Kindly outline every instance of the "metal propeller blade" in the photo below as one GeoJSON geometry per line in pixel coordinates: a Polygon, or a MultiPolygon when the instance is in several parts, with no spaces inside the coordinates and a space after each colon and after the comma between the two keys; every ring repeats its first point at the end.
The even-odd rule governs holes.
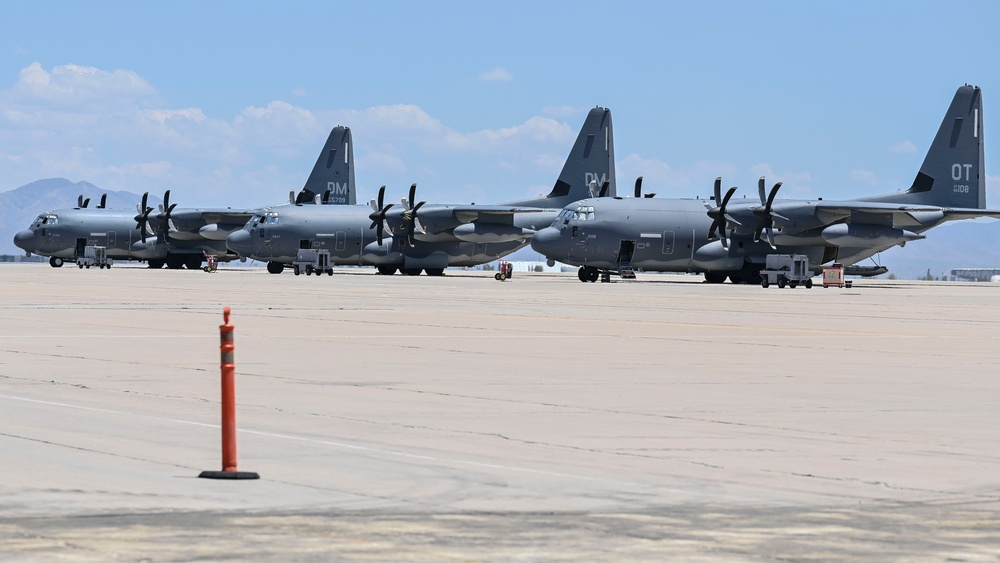
{"type": "Polygon", "coordinates": [[[606,196],[610,186],[610,181],[606,180],[605,181],[600,190],[598,197],[602,198],[606,196]]]}
{"type": "Polygon", "coordinates": [[[729,242],[726,238],[726,222],[734,223],[738,225],[742,224],[734,217],[727,212],[726,208],[736,192],[736,186],[730,187],[725,197],[721,197],[722,193],[722,177],[715,178],[715,185],[712,187],[715,194],[715,201],[718,205],[708,210],[708,216],[712,218],[712,225],[708,230],[708,236],[709,240],[714,239],[716,229],[718,229],[723,248],[729,248],[729,242]]]}
{"type": "Polygon", "coordinates": [[[375,228],[376,230],[378,245],[382,245],[384,230],[385,213],[395,204],[390,204],[383,206],[385,190],[384,184],[379,190],[377,201],[378,208],[369,215],[369,217],[372,221],[370,228],[375,228]]]}
{"type": "Polygon", "coordinates": [[[147,206],[148,198],[148,192],[144,192],[141,200],[141,204],[137,206],[138,214],[133,218],[137,221],[136,228],[142,231],[148,230],[148,219],[149,215],[153,210],[153,208],[147,206]]]}
{"type": "Polygon", "coordinates": [[[416,229],[417,215],[418,210],[427,202],[425,201],[421,201],[415,205],[412,209],[407,211],[403,216],[406,222],[407,238],[409,246],[415,246],[414,234],[416,229]]]}
{"type": "Polygon", "coordinates": [[[176,203],[172,204],[169,203],[170,190],[166,190],[163,201],[162,210],[157,216],[157,220],[161,223],[163,235],[165,240],[169,240],[169,231],[171,227],[170,216],[177,205],[176,203]]]}
{"type": "Polygon", "coordinates": [[[106,208],[107,193],[103,193],[101,197],[100,202],[97,208],[102,209],[106,208]]]}
{"type": "Polygon", "coordinates": [[[644,177],[640,176],[635,180],[634,197],[639,199],[641,196],[641,190],[643,178],[644,177]]]}
{"type": "Polygon", "coordinates": [[[772,212],[772,205],[777,193],[783,182],[777,182],[765,199],[765,178],[761,177],[758,182],[758,189],[759,195],[763,209],[754,209],[753,213],[759,220],[753,236],[754,242],[759,242],[761,233],[766,234],[766,239],[772,249],[776,249],[773,233],[773,218],[780,215],[772,212]]]}

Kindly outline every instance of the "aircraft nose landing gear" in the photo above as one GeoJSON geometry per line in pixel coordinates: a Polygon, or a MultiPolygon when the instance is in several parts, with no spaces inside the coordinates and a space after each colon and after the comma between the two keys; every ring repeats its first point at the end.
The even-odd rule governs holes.
{"type": "Polygon", "coordinates": [[[596,268],[588,266],[581,266],[578,272],[578,277],[581,282],[596,282],[600,276],[599,272],[596,268]]]}

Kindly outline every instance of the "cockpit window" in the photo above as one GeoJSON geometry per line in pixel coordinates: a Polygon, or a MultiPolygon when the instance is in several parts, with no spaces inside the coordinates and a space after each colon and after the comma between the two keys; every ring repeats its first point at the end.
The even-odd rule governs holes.
{"type": "Polygon", "coordinates": [[[595,219],[595,214],[593,206],[581,206],[576,208],[576,210],[571,212],[571,218],[581,221],[591,221],[595,219]]]}
{"type": "Polygon", "coordinates": [[[40,216],[39,219],[41,219],[41,224],[46,225],[53,225],[58,223],[58,216],[53,214],[47,214],[49,215],[40,216]]]}

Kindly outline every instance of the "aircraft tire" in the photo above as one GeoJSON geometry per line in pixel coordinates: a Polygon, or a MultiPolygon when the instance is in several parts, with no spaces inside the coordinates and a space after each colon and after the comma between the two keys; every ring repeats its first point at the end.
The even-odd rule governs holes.
{"type": "Polygon", "coordinates": [[[190,254],[185,256],[185,265],[188,269],[195,270],[200,269],[203,261],[202,256],[195,254],[190,254]]]}
{"type": "Polygon", "coordinates": [[[725,282],[727,278],[727,275],[723,273],[713,272],[706,272],[704,274],[706,282],[714,284],[720,284],[725,282]]]}
{"type": "Polygon", "coordinates": [[[148,268],[155,269],[160,269],[165,265],[165,261],[162,259],[148,259],[147,264],[148,268]]]}
{"type": "Polygon", "coordinates": [[[166,264],[167,268],[172,269],[181,269],[184,265],[185,261],[183,255],[173,254],[168,254],[166,260],[166,264]]]}
{"type": "Polygon", "coordinates": [[[580,267],[578,271],[578,279],[582,282],[587,282],[588,278],[588,276],[585,267],[580,267]]]}
{"type": "Polygon", "coordinates": [[[444,269],[442,268],[430,268],[425,270],[425,271],[428,276],[443,276],[444,274],[444,269]]]}
{"type": "Polygon", "coordinates": [[[64,260],[60,258],[53,256],[54,257],[50,257],[49,262],[50,266],[54,268],[59,268],[63,266],[64,262],[64,260]]]}
{"type": "Polygon", "coordinates": [[[376,266],[378,274],[383,275],[394,275],[398,269],[396,267],[387,265],[380,265],[376,266]]]}
{"type": "Polygon", "coordinates": [[[272,261],[267,263],[267,271],[271,274],[280,274],[284,268],[284,263],[272,261]]]}
{"type": "Polygon", "coordinates": [[[419,276],[422,270],[423,269],[417,268],[403,268],[399,270],[405,275],[410,276],[419,276]]]}

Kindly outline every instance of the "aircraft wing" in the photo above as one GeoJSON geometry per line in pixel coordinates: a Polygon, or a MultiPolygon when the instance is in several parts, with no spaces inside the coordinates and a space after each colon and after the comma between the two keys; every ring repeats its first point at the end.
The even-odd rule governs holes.
{"type": "Polygon", "coordinates": [[[243,227],[254,214],[256,210],[232,209],[226,209],[177,209],[170,213],[170,236],[177,239],[192,240],[204,239],[213,240],[224,240],[230,233],[243,227]]]}
{"type": "Polygon", "coordinates": [[[461,223],[469,223],[473,222],[488,223],[510,223],[515,214],[526,213],[536,213],[548,210],[536,207],[522,207],[491,205],[477,206],[479,205],[469,205],[467,206],[457,206],[452,208],[453,217],[461,223]]]}

